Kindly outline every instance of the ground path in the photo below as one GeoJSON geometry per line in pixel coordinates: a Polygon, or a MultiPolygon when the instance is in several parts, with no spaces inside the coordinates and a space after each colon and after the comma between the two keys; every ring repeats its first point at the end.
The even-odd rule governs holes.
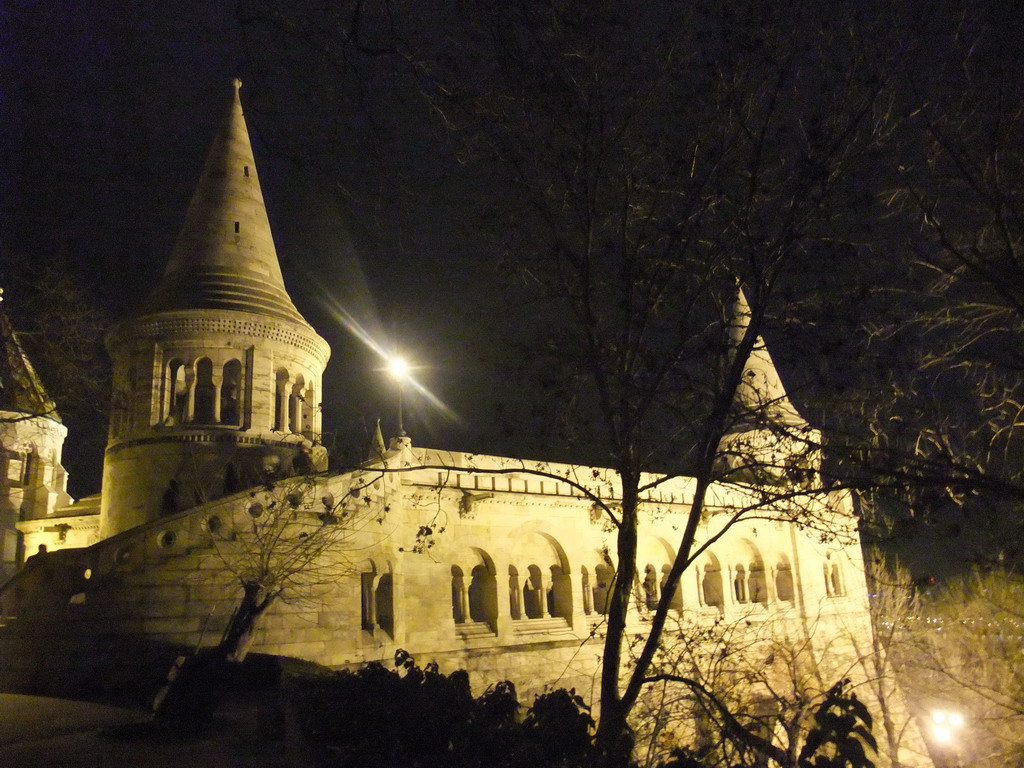
{"type": "Polygon", "coordinates": [[[22,695],[0,694],[0,767],[5,768],[286,768],[283,742],[267,743],[259,740],[252,714],[242,709],[230,709],[218,716],[208,734],[200,738],[163,743],[113,736],[117,729],[148,721],[147,713],[84,702],[22,695]]]}

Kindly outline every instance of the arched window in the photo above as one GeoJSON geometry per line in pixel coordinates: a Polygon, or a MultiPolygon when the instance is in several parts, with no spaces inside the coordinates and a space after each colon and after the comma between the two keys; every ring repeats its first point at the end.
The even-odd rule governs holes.
{"type": "Polygon", "coordinates": [[[454,620],[456,624],[461,624],[466,622],[468,613],[467,606],[467,599],[464,575],[460,566],[452,566],[451,571],[451,590],[452,612],[454,620]]]}
{"type": "Polygon", "coordinates": [[[743,565],[737,565],[734,570],[733,583],[733,597],[736,603],[744,603],[748,602],[748,598],[746,572],[743,565]]]}
{"type": "Polygon", "coordinates": [[[220,420],[222,424],[236,426],[240,425],[241,363],[237,360],[230,360],[223,366],[223,377],[220,396],[220,420]]]}
{"type": "Polygon", "coordinates": [[[374,593],[376,578],[376,571],[372,571],[360,573],[361,591],[361,626],[363,630],[373,632],[376,626],[376,603],[374,593]]]}
{"type": "MultiPolygon", "coordinates": [[[[681,584],[677,581],[670,603],[670,609],[681,612],[683,607],[682,602],[682,595],[681,584]]],[[[662,567],[662,577],[659,586],[662,592],[664,592],[671,567],[668,563],[662,567]]]]}
{"type": "Polygon", "coordinates": [[[531,564],[528,568],[528,574],[523,587],[523,609],[527,618],[532,619],[544,617],[544,610],[545,596],[543,592],[542,574],[539,567],[531,564]]]}
{"type": "Polygon", "coordinates": [[[792,571],[789,561],[783,557],[779,562],[776,569],[775,584],[776,594],[779,601],[790,602],[794,601],[794,585],[792,571]]]}
{"type": "Polygon", "coordinates": [[[196,379],[194,391],[194,401],[193,422],[199,424],[214,424],[214,403],[216,391],[213,379],[213,365],[209,358],[203,357],[196,362],[196,379]]]}
{"type": "Polygon", "coordinates": [[[303,403],[301,423],[299,431],[308,439],[312,440],[315,432],[315,421],[317,404],[315,392],[311,384],[306,389],[302,397],[303,403]]]}
{"type": "Polygon", "coordinates": [[[170,362],[168,366],[168,377],[166,389],[167,397],[167,423],[172,424],[180,424],[185,421],[187,412],[188,390],[186,378],[186,368],[184,362],[178,358],[170,362]]]}
{"type": "Polygon", "coordinates": [[[497,613],[497,599],[495,575],[489,570],[487,566],[481,563],[475,566],[471,573],[471,581],[468,588],[468,606],[470,619],[475,622],[482,622],[490,624],[492,629],[496,627],[497,613]]]}
{"type": "Polygon", "coordinates": [[[374,592],[374,600],[377,625],[390,636],[394,637],[393,592],[393,577],[389,571],[380,576],[374,592]]]}
{"type": "Polygon", "coordinates": [[[597,613],[603,615],[607,615],[614,575],[614,571],[607,565],[603,563],[595,567],[595,583],[593,586],[594,606],[597,613]]]}
{"type": "Polygon", "coordinates": [[[303,378],[300,374],[296,379],[291,388],[289,399],[288,424],[289,430],[294,433],[300,433],[304,417],[305,404],[303,396],[304,382],[303,378]]]}
{"type": "Polygon", "coordinates": [[[648,564],[645,568],[643,584],[642,585],[644,606],[649,610],[656,610],[659,599],[658,587],[659,583],[654,565],[648,564]]]}
{"type": "Polygon", "coordinates": [[[704,605],[721,609],[724,605],[724,593],[722,579],[721,569],[718,561],[713,559],[704,566],[703,576],[701,586],[701,591],[704,605]]]}
{"type": "Polygon", "coordinates": [[[760,559],[750,563],[748,578],[748,598],[751,603],[767,604],[768,600],[768,596],[767,581],[763,565],[760,559]]]}
{"type": "Polygon", "coordinates": [[[287,387],[289,375],[285,369],[278,369],[275,375],[275,404],[273,426],[273,431],[285,431],[288,414],[288,396],[287,387]]]}
{"type": "Polygon", "coordinates": [[[522,603],[518,572],[516,567],[509,565],[509,579],[508,583],[509,591],[509,603],[510,615],[513,620],[518,620],[522,618],[522,603]]]}
{"type": "Polygon", "coordinates": [[[593,613],[593,593],[591,589],[589,574],[585,566],[581,566],[581,589],[583,601],[583,607],[585,615],[589,615],[593,613]]]}
{"type": "Polygon", "coordinates": [[[564,573],[560,565],[554,565],[550,567],[551,579],[551,586],[547,594],[547,606],[549,615],[561,617],[568,619],[572,614],[572,600],[571,581],[568,573],[564,573]]]}
{"type": "Polygon", "coordinates": [[[827,559],[824,564],[824,575],[827,595],[830,597],[839,597],[845,594],[844,585],[840,568],[838,563],[834,563],[827,559]]]}

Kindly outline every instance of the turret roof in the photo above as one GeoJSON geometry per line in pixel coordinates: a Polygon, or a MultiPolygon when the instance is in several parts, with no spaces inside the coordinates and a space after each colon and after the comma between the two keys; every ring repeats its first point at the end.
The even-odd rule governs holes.
{"type": "Polygon", "coordinates": [[[308,324],[296,309],[286,290],[273,239],[239,95],[241,82],[236,79],[232,104],[227,118],[212,145],[161,283],[144,304],[140,314],[193,309],[223,309],[250,312],[308,324]]]}
{"type": "MultiPolygon", "coordinates": [[[[737,392],[738,405],[755,421],[769,421],[792,426],[806,425],[805,421],[791,402],[762,336],[758,335],[745,365],[742,379],[737,392]]],[[[730,330],[733,344],[738,344],[745,334],[751,319],[751,310],[742,288],[738,286],[731,312],[731,323],[730,330]]],[[[746,421],[741,415],[741,421],[746,421]]]]}
{"type": "Polygon", "coordinates": [[[60,417],[53,402],[47,394],[39,377],[21,346],[5,313],[0,309],[0,410],[35,416],[44,416],[59,422],[60,417]]]}

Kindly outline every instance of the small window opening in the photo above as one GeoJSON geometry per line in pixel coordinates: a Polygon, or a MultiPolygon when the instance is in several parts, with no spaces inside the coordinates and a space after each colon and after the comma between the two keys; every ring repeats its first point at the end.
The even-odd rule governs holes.
{"type": "Polygon", "coordinates": [[[239,235],[240,231],[240,222],[235,220],[234,225],[234,233],[239,235]]]}
{"type": "Polygon", "coordinates": [[[244,166],[243,168],[243,172],[245,177],[249,177],[249,166],[244,166]]]}

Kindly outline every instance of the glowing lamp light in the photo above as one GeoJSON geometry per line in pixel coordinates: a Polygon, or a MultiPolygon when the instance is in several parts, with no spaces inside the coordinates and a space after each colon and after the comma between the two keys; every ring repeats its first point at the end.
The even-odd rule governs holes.
{"type": "Polygon", "coordinates": [[[962,714],[958,712],[941,710],[933,710],[931,714],[932,723],[931,732],[935,742],[944,746],[949,746],[954,742],[957,732],[963,727],[965,720],[962,714]]]}
{"type": "Polygon", "coordinates": [[[406,379],[408,377],[410,368],[406,360],[400,357],[391,357],[388,361],[388,369],[392,376],[400,380],[406,379]]]}

